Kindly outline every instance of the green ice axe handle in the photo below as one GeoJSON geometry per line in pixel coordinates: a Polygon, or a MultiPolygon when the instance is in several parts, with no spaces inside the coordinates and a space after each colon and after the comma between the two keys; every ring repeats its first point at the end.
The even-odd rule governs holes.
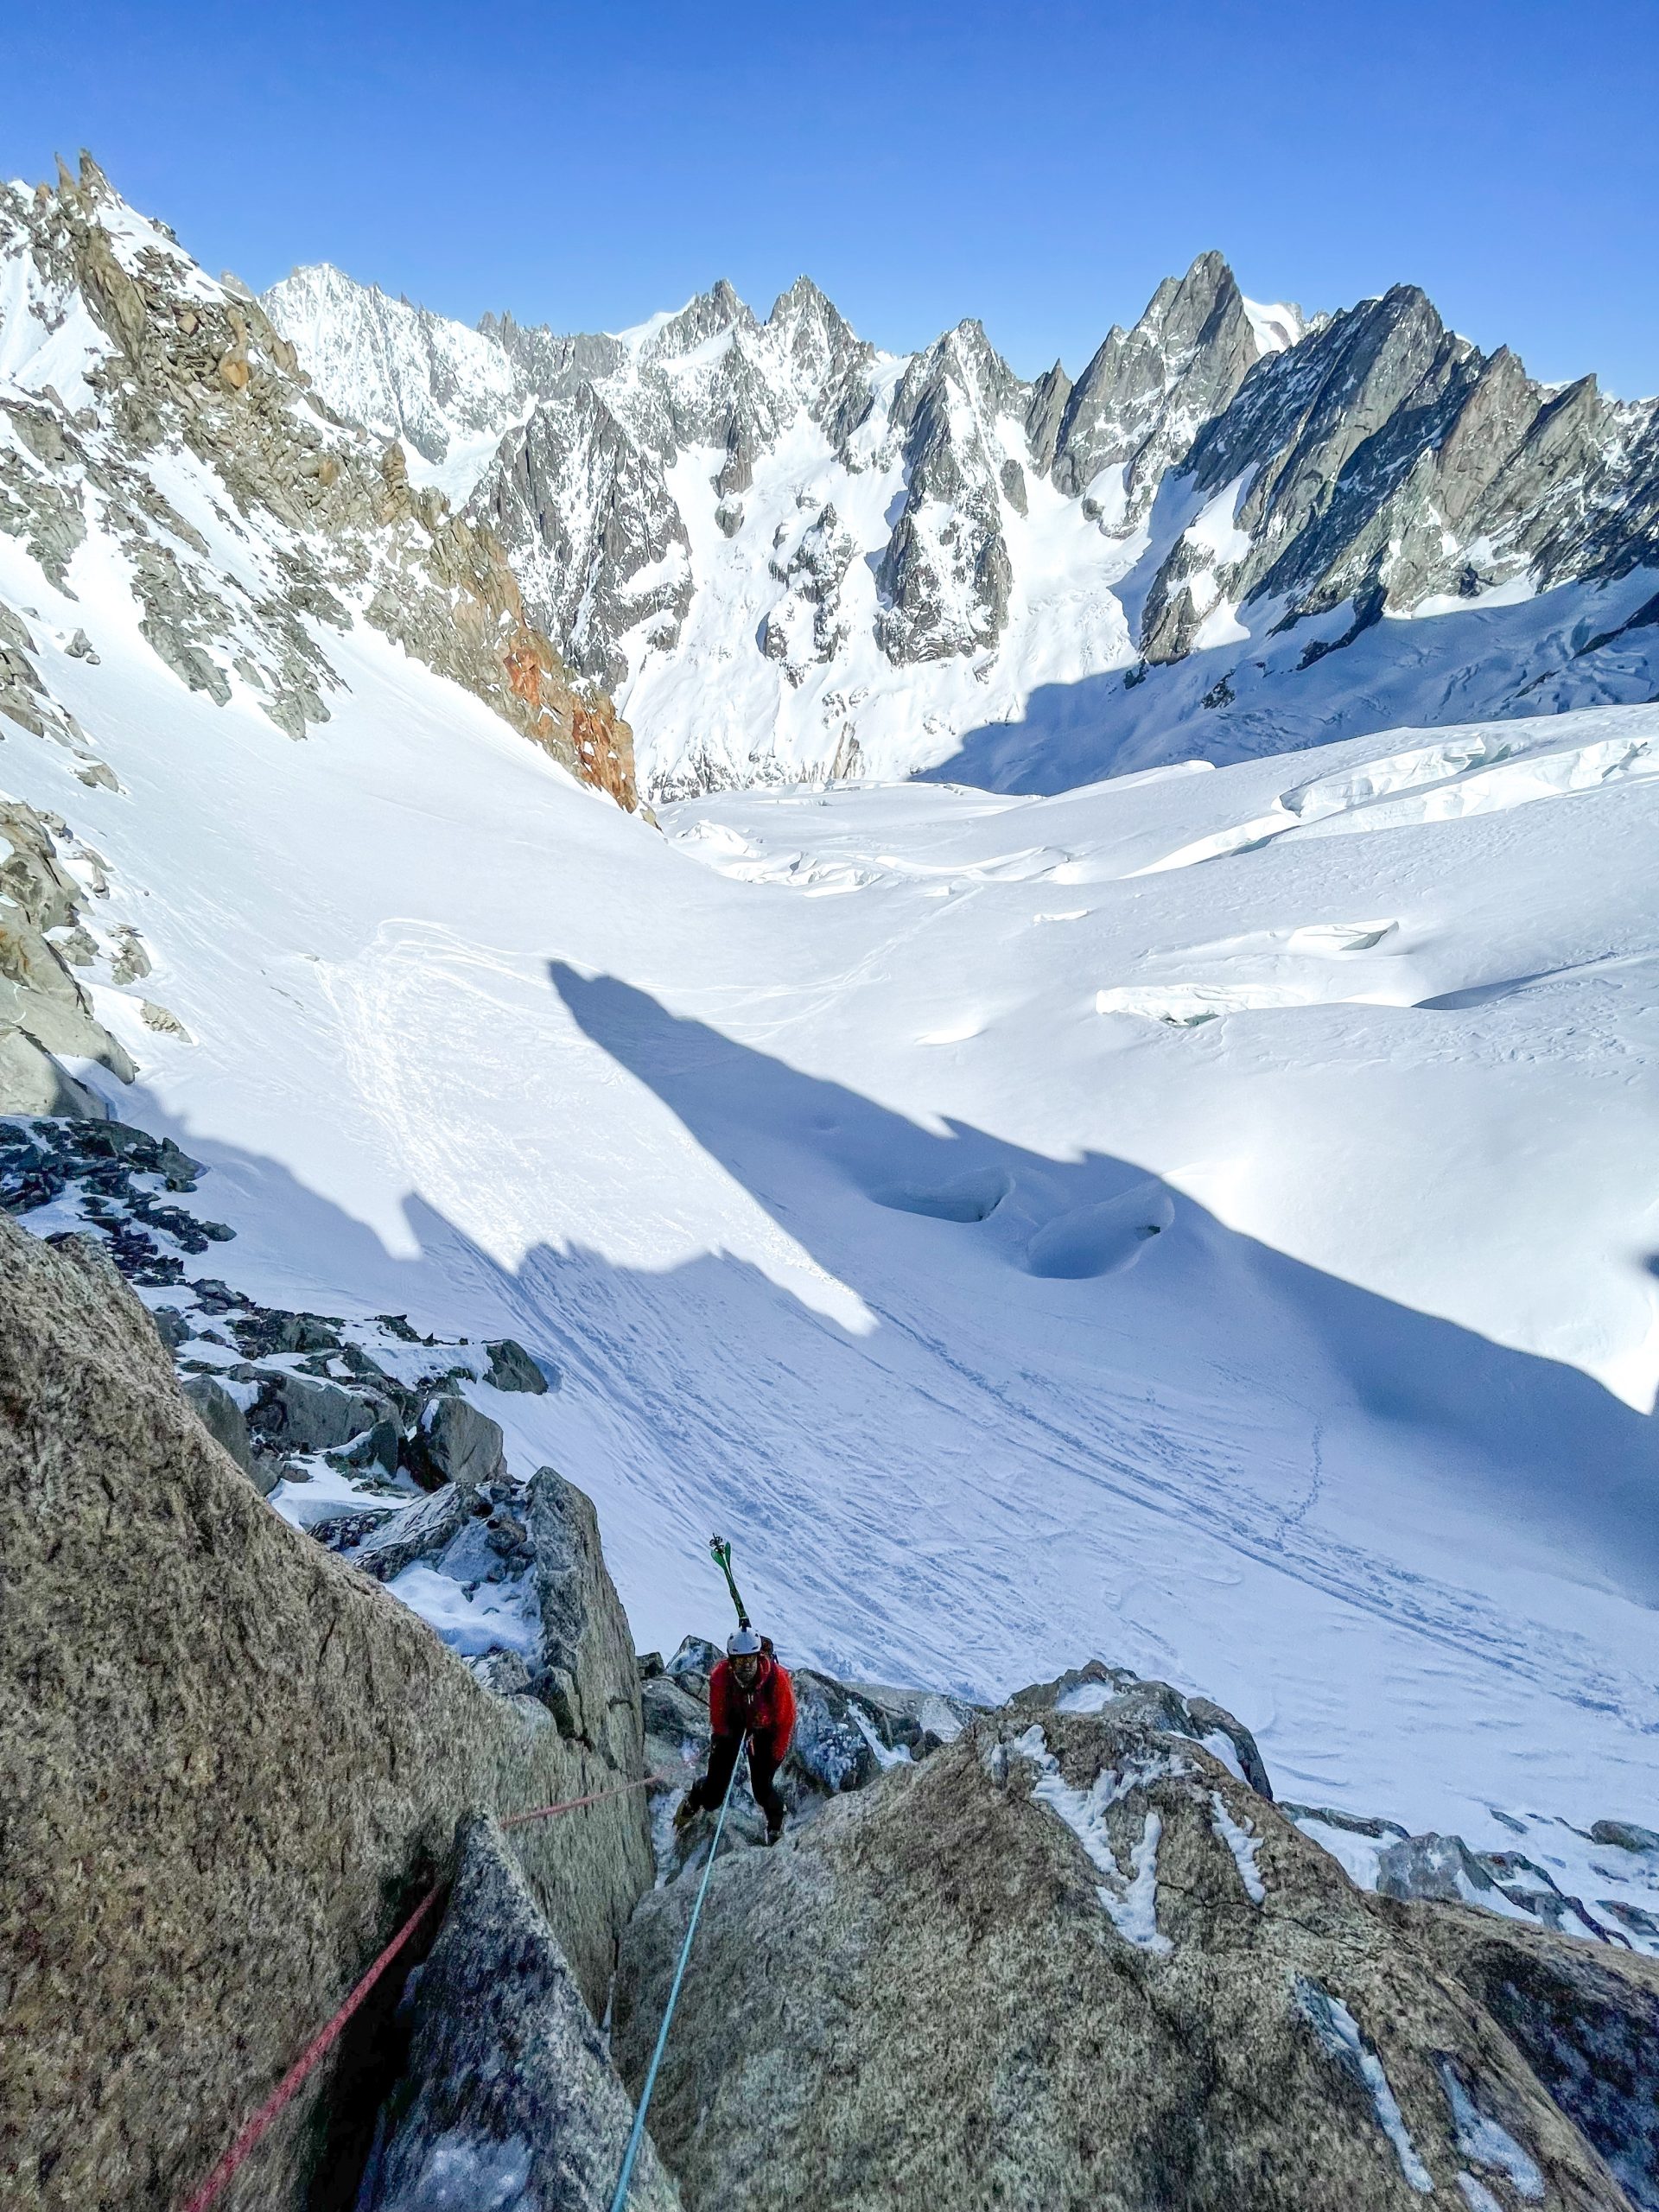
{"type": "Polygon", "coordinates": [[[751,1624],[746,1607],[734,1580],[731,1568],[731,1548],[729,1542],[716,1535],[709,1538],[709,1548],[712,1556],[725,1577],[736,1611],[740,1627],[747,1630],[751,1624]]]}

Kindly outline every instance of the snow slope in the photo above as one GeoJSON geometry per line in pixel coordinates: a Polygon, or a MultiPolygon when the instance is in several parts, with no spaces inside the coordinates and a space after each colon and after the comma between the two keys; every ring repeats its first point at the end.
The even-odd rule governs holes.
{"type": "Polygon", "coordinates": [[[1653,842],[1659,818],[1659,709],[1351,741],[1294,759],[1153,773],[1042,799],[931,785],[731,793],[669,810],[663,836],[580,787],[471,698],[362,626],[330,644],[344,683],[326,728],[296,746],[239,696],[215,708],[143,647],[120,571],[90,541],[55,591],[14,540],[0,537],[0,597],[30,611],[45,680],[93,738],[121,788],[86,788],[65,748],[12,729],[0,751],[0,785],[62,816],[107,863],[111,911],[142,918],[161,999],[196,1042],[140,1029],[118,994],[98,996],[143,1069],[117,1106],[211,1165],[197,1204],[239,1233],[216,1268],[270,1301],[523,1340],[565,1371],[557,1395],[499,1402],[521,1470],[550,1459],[598,1499],[609,1554],[642,1643],[720,1624],[702,1543],[715,1527],[734,1537],[748,1597],[788,1653],[855,1674],[995,1694],[1092,1652],[1218,1696],[1253,1726],[1285,1794],[1502,1843],[1496,1817],[1640,1818],[1654,1801],[1656,1281],[1653,842]],[[99,664],[62,650],[84,628],[99,664]]]}

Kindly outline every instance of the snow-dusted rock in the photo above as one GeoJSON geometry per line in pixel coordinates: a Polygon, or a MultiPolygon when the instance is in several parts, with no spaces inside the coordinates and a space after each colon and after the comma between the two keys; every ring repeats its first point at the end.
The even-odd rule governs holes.
{"type": "Polygon", "coordinates": [[[505,1471],[504,1435],[499,1425],[462,1397],[445,1393],[429,1402],[404,1452],[404,1459],[423,1485],[430,1489],[451,1482],[462,1495],[477,1490],[480,1484],[496,1482],[505,1471]]]}
{"type": "MultiPolygon", "coordinates": [[[[1048,1713],[1039,1723],[1023,1706],[976,1719],[955,1743],[834,1802],[775,1851],[738,1851],[716,1866],[652,2107],[652,2133],[689,2206],[897,2208],[926,2194],[954,2206],[1105,2204],[1209,2212],[1301,2212],[1311,2203],[1399,2208],[1430,2193],[1458,2203],[1465,2174],[1495,2193],[1535,2174],[1544,2202],[1616,2212],[1622,2193],[1594,2146],[1522,2062],[1479,1999],[1439,1965],[1416,1929],[1433,1909],[1368,1898],[1271,1806],[1190,1738],[1111,1713],[1048,1713]]],[[[690,1871],[645,1898],[624,1940],[615,1999],[615,2053],[625,2082],[639,2085],[696,1885],[690,1871]]],[[[1583,2019],[1556,2031],[1563,2045],[1595,2031],[1583,2019]]],[[[1644,2002],[1640,1975],[1623,1999],[1625,2019],[1644,2002]]]]}
{"type": "Polygon", "coordinates": [[[548,1369],[512,1338],[492,1340],[486,1346],[489,1362],[484,1379],[493,1387],[505,1392],[544,1395],[550,1387],[548,1369]]]}
{"type": "Polygon", "coordinates": [[[1083,1667],[1016,1693],[1009,1701],[1016,1711],[1099,1713],[1183,1736],[1197,1741],[1265,1799],[1274,1795],[1254,1734],[1237,1718],[1207,1697],[1187,1697],[1166,1683],[1135,1675],[1132,1671],[1091,1659],[1083,1667]]]}

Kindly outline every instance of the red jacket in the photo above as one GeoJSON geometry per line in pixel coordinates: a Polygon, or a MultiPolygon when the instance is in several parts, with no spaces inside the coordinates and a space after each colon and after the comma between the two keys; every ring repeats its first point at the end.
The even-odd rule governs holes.
{"type": "Polygon", "coordinates": [[[737,1735],[747,1730],[776,1764],[787,1754],[795,1726],[796,1708],[791,1682],[788,1673],[772,1656],[761,1654],[758,1678],[752,1691],[744,1692],[736,1682],[729,1658],[719,1661],[709,1681],[712,1732],[717,1737],[737,1735]]]}

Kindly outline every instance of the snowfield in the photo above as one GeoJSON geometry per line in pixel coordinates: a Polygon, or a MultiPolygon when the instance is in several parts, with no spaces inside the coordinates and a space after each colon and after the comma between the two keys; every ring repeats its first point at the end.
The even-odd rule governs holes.
{"type": "Polygon", "coordinates": [[[0,785],[61,815],[108,867],[107,920],[140,922],[157,966],[143,987],[195,1040],[155,1034],[111,989],[98,1003],[143,1065],[115,1107],[211,1166],[195,1205],[238,1233],[201,1266],[276,1304],[520,1340],[563,1370],[556,1395],[489,1399],[520,1473],[550,1459],[597,1498],[608,1554],[642,1646],[720,1626],[707,1535],[733,1537],[750,1603],[791,1658],[989,1697],[1093,1654],[1221,1699],[1255,1729],[1281,1794],[1497,1845],[1656,1802],[1656,938],[1650,887],[1659,818],[1659,707],[1372,736],[1217,770],[1178,766],[1046,798],[931,784],[728,793],[665,810],[661,833],[579,787],[478,704],[360,626],[329,651],[346,683],[325,729],[295,745],[238,697],[223,709],[186,690],[138,639],[118,565],[83,547],[65,598],[0,537],[0,596],[28,610],[50,688],[93,734],[121,789],[86,788],[65,748],[8,730],[0,785]],[[99,665],[61,650],[85,628],[99,665]]]}

